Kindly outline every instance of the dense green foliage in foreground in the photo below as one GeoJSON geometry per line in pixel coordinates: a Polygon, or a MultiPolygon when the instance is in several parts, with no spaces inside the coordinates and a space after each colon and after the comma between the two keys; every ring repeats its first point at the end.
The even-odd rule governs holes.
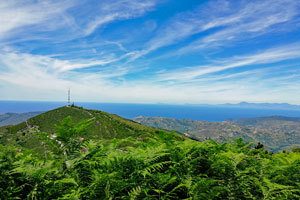
{"type": "Polygon", "coordinates": [[[67,117],[60,126],[56,126],[57,139],[51,139],[45,134],[41,132],[37,133],[44,146],[45,150],[44,154],[37,154],[17,146],[0,146],[0,199],[300,199],[300,153],[294,152],[273,154],[266,152],[262,149],[252,148],[251,144],[236,140],[229,144],[218,144],[213,141],[200,142],[175,138],[170,133],[162,132],[154,136],[148,135],[142,139],[132,136],[124,139],[102,140],[88,140],[82,137],[91,122],[86,121],[74,126],[67,117]]]}

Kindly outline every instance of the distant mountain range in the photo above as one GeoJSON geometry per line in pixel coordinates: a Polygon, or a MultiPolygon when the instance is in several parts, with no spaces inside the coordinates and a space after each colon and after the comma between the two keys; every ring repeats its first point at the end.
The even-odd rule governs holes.
{"type": "Polygon", "coordinates": [[[266,109],[272,109],[295,110],[300,110],[300,105],[294,105],[286,103],[255,103],[241,102],[237,104],[232,104],[228,103],[224,104],[218,104],[217,106],[225,107],[240,108],[249,108],[266,109]]]}
{"type": "Polygon", "coordinates": [[[189,137],[197,139],[201,141],[211,139],[220,142],[224,142],[236,138],[242,138],[246,141],[252,141],[256,143],[260,142],[264,144],[266,148],[275,152],[300,146],[300,118],[276,116],[269,117],[253,118],[244,119],[230,120],[222,122],[209,122],[184,119],[178,119],[158,117],[137,117],[133,120],[144,125],[169,130],[174,130],[180,132],[189,137]]]}
{"type": "Polygon", "coordinates": [[[42,113],[43,112],[28,112],[26,113],[20,113],[22,114],[16,113],[9,113],[1,114],[0,117],[0,127],[3,126],[9,125],[13,125],[26,121],[26,120],[42,113]]]}
{"type": "Polygon", "coordinates": [[[294,117],[274,116],[270,116],[268,117],[247,118],[237,119],[231,119],[225,120],[228,122],[239,126],[243,126],[251,128],[255,128],[268,130],[275,131],[279,131],[283,132],[288,133],[300,134],[300,117],[294,117]]]}

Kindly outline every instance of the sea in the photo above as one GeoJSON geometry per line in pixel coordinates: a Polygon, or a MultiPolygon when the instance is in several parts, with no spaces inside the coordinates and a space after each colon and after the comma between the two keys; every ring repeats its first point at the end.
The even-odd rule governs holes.
{"type": "MultiPolygon", "coordinates": [[[[120,103],[101,103],[79,102],[74,105],[90,109],[100,110],[118,115],[125,118],[132,119],[137,116],[158,117],[168,117],[178,119],[188,119],[204,121],[214,121],[219,122],[228,119],[248,118],[255,117],[273,116],[275,115],[291,117],[300,117],[300,110],[294,110],[254,108],[240,108],[224,107],[216,105],[180,105],[158,104],[142,104],[120,103]]],[[[11,112],[12,113],[20,113],[51,110],[66,105],[66,102],[25,101],[0,101],[0,114],[11,112]]]]}

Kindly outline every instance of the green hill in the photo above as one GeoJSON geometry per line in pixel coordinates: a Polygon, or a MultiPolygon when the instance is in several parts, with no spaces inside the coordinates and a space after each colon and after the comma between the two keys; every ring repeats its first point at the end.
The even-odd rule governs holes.
{"type": "Polygon", "coordinates": [[[18,144],[30,148],[39,148],[40,152],[42,147],[36,135],[36,131],[45,132],[50,135],[55,134],[55,125],[60,124],[62,120],[69,116],[74,124],[78,123],[84,120],[90,120],[91,124],[83,137],[90,139],[107,139],[133,137],[140,139],[159,133],[160,129],[148,127],[127,119],[120,117],[116,115],[97,110],[90,110],[81,108],[81,107],[72,106],[70,107],[61,107],[41,114],[29,119],[26,121],[16,125],[10,126],[0,127],[0,144],[18,144]]]}
{"type": "MultiPolygon", "coordinates": [[[[259,142],[264,144],[266,148],[275,152],[300,146],[300,135],[292,132],[286,132],[279,129],[261,129],[254,126],[250,127],[240,126],[236,124],[227,122],[209,122],[193,120],[183,119],[178,119],[158,117],[138,117],[133,120],[144,125],[169,130],[174,130],[182,133],[187,136],[195,138],[202,141],[204,140],[211,139],[220,142],[224,142],[230,139],[242,138],[246,141],[252,141],[257,143],[259,142]]],[[[290,123],[296,123],[295,121],[290,123]]]]}

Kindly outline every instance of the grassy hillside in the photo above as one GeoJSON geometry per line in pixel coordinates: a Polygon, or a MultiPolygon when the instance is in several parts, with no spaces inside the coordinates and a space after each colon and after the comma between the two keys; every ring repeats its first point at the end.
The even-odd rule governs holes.
{"type": "Polygon", "coordinates": [[[11,125],[15,125],[25,121],[28,119],[33,117],[42,113],[43,112],[28,112],[26,113],[9,113],[1,114],[0,117],[0,127],[3,126],[11,125]]]}
{"type": "Polygon", "coordinates": [[[90,139],[103,139],[124,138],[132,136],[138,139],[156,134],[161,130],[155,128],[151,128],[123,118],[119,116],[96,110],[89,110],[74,106],[72,107],[62,107],[43,113],[28,120],[22,123],[12,126],[0,127],[0,144],[19,144],[25,147],[32,148],[37,148],[38,152],[42,150],[42,146],[35,134],[36,130],[47,133],[51,135],[55,133],[55,125],[60,124],[62,120],[69,116],[74,124],[78,123],[84,120],[90,120],[91,124],[85,132],[87,133],[81,136],[90,139]]]}
{"type": "Polygon", "coordinates": [[[279,130],[270,130],[255,128],[246,127],[240,126],[226,122],[207,122],[194,120],[165,118],[159,117],[138,117],[134,119],[134,120],[144,125],[169,130],[173,130],[178,131],[192,137],[202,140],[211,139],[220,142],[224,142],[229,139],[242,138],[246,141],[250,141],[263,143],[267,148],[275,152],[294,147],[300,146],[300,134],[287,133],[279,130]]]}

